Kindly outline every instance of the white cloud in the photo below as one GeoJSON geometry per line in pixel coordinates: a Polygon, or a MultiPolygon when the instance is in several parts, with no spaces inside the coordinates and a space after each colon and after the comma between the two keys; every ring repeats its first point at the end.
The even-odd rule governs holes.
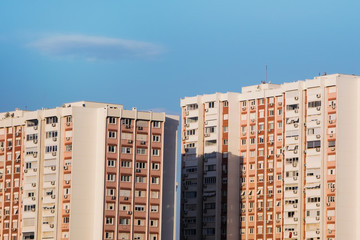
{"type": "Polygon", "coordinates": [[[147,59],[158,55],[163,52],[163,48],[155,44],[139,41],[129,40],[118,38],[112,38],[96,36],[78,35],[56,35],[52,36],[49,36],[30,43],[29,46],[36,49],[42,53],[47,55],[59,57],[64,57],[83,58],[90,61],[103,60],[135,59],[133,58],[147,59]]]}

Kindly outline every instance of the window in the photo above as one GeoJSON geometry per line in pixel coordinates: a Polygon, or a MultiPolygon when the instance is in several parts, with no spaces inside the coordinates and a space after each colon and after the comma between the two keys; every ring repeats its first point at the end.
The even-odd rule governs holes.
{"type": "Polygon", "coordinates": [[[151,191],[151,198],[156,199],[160,198],[159,197],[159,192],[157,191],[151,191]]]}
{"type": "Polygon", "coordinates": [[[151,177],[151,183],[154,184],[159,184],[160,182],[160,177],[151,177]]]}
{"type": "Polygon", "coordinates": [[[107,174],[107,181],[113,181],[111,182],[115,181],[115,174],[107,174]]]}
{"type": "Polygon", "coordinates": [[[158,212],[158,207],[160,206],[156,205],[151,205],[150,210],[151,208],[151,212],[158,212]]]}
{"type": "Polygon", "coordinates": [[[58,122],[58,118],[55,116],[51,117],[46,118],[46,124],[50,124],[57,123],[58,122]]]}
{"type": "Polygon", "coordinates": [[[66,116],[66,123],[71,123],[72,121],[72,116],[66,116]]]}
{"type": "Polygon", "coordinates": [[[131,166],[131,162],[129,161],[121,161],[121,167],[130,168],[131,166]]]}
{"type": "Polygon", "coordinates": [[[307,144],[307,148],[309,149],[314,148],[318,148],[322,145],[321,144],[320,140],[315,140],[317,141],[308,141],[307,144]]]}
{"type": "Polygon", "coordinates": [[[335,141],[329,141],[328,144],[329,147],[335,147],[335,141]]]}
{"type": "MultiPolygon", "coordinates": [[[[58,136],[58,132],[56,131],[49,131],[47,132],[46,133],[46,138],[54,138],[58,136]]],[[[36,135],[36,138],[34,135],[34,140],[38,140],[37,139],[37,134],[32,134],[35,135],[36,135]]],[[[29,138],[28,142],[30,140],[29,138]]]]}
{"type": "Polygon", "coordinates": [[[108,137],[111,138],[116,138],[116,132],[114,131],[108,131],[108,137]]]}
{"type": "Polygon", "coordinates": [[[144,162],[136,162],[136,168],[139,169],[145,169],[146,167],[146,163],[144,162]]]}
{"type": "Polygon", "coordinates": [[[112,217],[106,217],[106,225],[113,225],[113,220],[115,219],[112,217]]]}
{"type": "Polygon", "coordinates": [[[299,104],[290,104],[292,105],[287,105],[286,108],[288,110],[292,110],[299,109],[299,104]]]}
{"type": "Polygon", "coordinates": [[[153,121],[153,128],[160,128],[161,125],[159,121],[153,121]]]}
{"type": "Polygon", "coordinates": [[[274,116],[274,109],[270,109],[269,112],[269,116],[274,116]]]}
{"type": "Polygon", "coordinates": [[[107,163],[108,163],[107,166],[110,167],[115,167],[115,160],[108,160],[107,163]]]}
{"type": "Polygon", "coordinates": [[[152,155],[155,156],[160,156],[160,149],[152,149],[152,155]]]}
{"type": "Polygon", "coordinates": [[[137,148],[136,151],[137,149],[137,154],[140,155],[146,155],[146,148],[137,148]]]}
{"type": "Polygon", "coordinates": [[[215,106],[215,102],[209,102],[208,104],[208,108],[214,108],[215,106]]]}
{"type": "Polygon", "coordinates": [[[308,102],[308,106],[309,108],[320,107],[321,105],[321,101],[311,101],[313,102],[308,102]]]}
{"type": "Polygon", "coordinates": [[[195,129],[191,129],[186,131],[186,135],[191,136],[191,135],[195,135],[196,134],[196,130],[195,129]]]}
{"type": "Polygon", "coordinates": [[[187,110],[194,110],[198,109],[198,104],[190,104],[186,106],[187,110]]]}
{"type": "Polygon", "coordinates": [[[255,144],[255,138],[251,138],[250,141],[251,144],[255,144]]]}
{"type": "Polygon", "coordinates": [[[155,220],[151,219],[150,222],[150,227],[157,227],[158,225],[158,220],[155,220]]]}
{"type": "Polygon", "coordinates": [[[130,154],[131,152],[131,148],[129,147],[122,147],[121,152],[126,154],[130,154]]]}
{"type": "Polygon", "coordinates": [[[155,142],[160,142],[160,135],[153,135],[152,137],[152,141],[155,142]]]}
{"type": "Polygon", "coordinates": [[[152,163],[152,170],[160,170],[160,164],[158,163],[152,163]]]}
{"type": "Polygon", "coordinates": [[[72,150],[72,144],[68,144],[66,145],[65,146],[65,151],[67,152],[71,152],[72,150]]]}
{"type": "Polygon", "coordinates": [[[119,220],[119,224],[122,225],[129,225],[129,218],[120,218],[119,220]]]}
{"type": "Polygon", "coordinates": [[[108,145],[108,152],[111,153],[116,153],[116,146],[114,145],[108,145]]]}
{"type": "Polygon", "coordinates": [[[125,126],[129,128],[131,126],[132,120],[127,118],[123,118],[125,119],[122,119],[122,125],[127,125],[125,126]]]}
{"type": "Polygon", "coordinates": [[[128,175],[121,175],[121,180],[120,178],[121,182],[130,182],[130,178],[132,178],[128,175]]]}
{"type": "Polygon", "coordinates": [[[228,101],[224,101],[223,104],[224,102],[224,107],[228,107],[228,101]]]}
{"type": "Polygon", "coordinates": [[[114,117],[109,117],[108,120],[109,124],[116,124],[116,118],[114,117]]]}
{"type": "Polygon", "coordinates": [[[51,146],[47,146],[45,147],[45,151],[46,153],[57,152],[57,146],[55,145],[51,146]]]}
{"type": "Polygon", "coordinates": [[[143,205],[135,205],[134,210],[136,211],[140,211],[141,212],[145,211],[145,206],[143,205]]]}

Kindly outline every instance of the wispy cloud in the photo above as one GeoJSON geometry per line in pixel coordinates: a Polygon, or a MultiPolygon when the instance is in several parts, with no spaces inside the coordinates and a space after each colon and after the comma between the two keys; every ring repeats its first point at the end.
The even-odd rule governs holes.
{"type": "Polygon", "coordinates": [[[82,58],[88,60],[110,60],[133,59],[149,59],[162,53],[164,49],[160,46],[152,43],[140,41],[129,40],[118,38],[113,38],[97,36],[77,35],[55,35],[51,36],[45,37],[30,43],[28,45],[44,54],[57,57],[61,57],[82,58]]]}

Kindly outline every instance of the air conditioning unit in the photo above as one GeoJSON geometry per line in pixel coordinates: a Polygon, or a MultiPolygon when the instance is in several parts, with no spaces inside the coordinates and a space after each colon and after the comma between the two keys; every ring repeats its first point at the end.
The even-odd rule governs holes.
{"type": "Polygon", "coordinates": [[[204,121],[204,125],[208,125],[208,121],[204,121]]]}
{"type": "Polygon", "coordinates": [[[51,195],[51,198],[54,199],[56,198],[56,195],[51,195]]]}
{"type": "Polygon", "coordinates": [[[205,109],[205,112],[208,112],[209,110],[210,109],[205,109]]]}
{"type": "Polygon", "coordinates": [[[128,140],[127,142],[128,144],[132,144],[134,142],[132,140],[128,140]]]}
{"type": "Polygon", "coordinates": [[[18,136],[21,134],[18,132],[16,132],[15,135],[18,136]]]}
{"type": "Polygon", "coordinates": [[[282,102],[278,102],[278,105],[281,106],[282,104],[282,102]]]}
{"type": "Polygon", "coordinates": [[[143,130],[143,127],[139,126],[138,129],[139,130],[143,130]]]}
{"type": "Polygon", "coordinates": [[[295,204],[294,203],[293,208],[297,208],[297,204],[295,204]]]}
{"type": "Polygon", "coordinates": [[[34,167],[33,172],[37,172],[37,168],[35,168],[34,167]]]}
{"type": "Polygon", "coordinates": [[[12,230],[15,231],[18,229],[14,227],[12,230]]]}
{"type": "Polygon", "coordinates": [[[66,122],[66,126],[70,126],[70,122],[66,122]]]}
{"type": "Polygon", "coordinates": [[[36,183],[32,183],[32,187],[36,187],[36,183]]]}
{"type": "Polygon", "coordinates": [[[316,207],[320,207],[320,203],[316,203],[316,207]]]}
{"type": "Polygon", "coordinates": [[[54,224],[50,224],[50,228],[54,228],[54,224]]]}
{"type": "Polygon", "coordinates": [[[319,111],[321,110],[321,107],[319,106],[315,108],[319,111]]]}
{"type": "Polygon", "coordinates": [[[297,109],[295,109],[294,112],[297,113],[300,111],[297,109]]]}
{"type": "Polygon", "coordinates": [[[54,167],[53,165],[51,168],[52,171],[55,171],[56,169],[55,165],[54,167]]]}
{"type": "Polygon", "coordinates": [[[332,124],[334,122],[331,120],[329,120],[329,124],[332,124]]]}
{"type": "Polygon", "coordinates": [[[28,169],[24,169],[24,173],[27,173],[28,171],[28,169]]]}
{"type": "Polygon", "coordinates": [[[296,139],[294,140],[298,140],[298,136],[293,137],[296,139]]]}
{"type": "Polygon", "coordinates": [[[294,221],[298,221],[298,218],[296,217],[295,216],[294,221]]]}
{"type": "Polygon", "coordinates": [[[141,173],[141,169],[136,169],[136,173],[141,173]]]}
{"type": "Polygon", "coordinates": [[[321,123],[318,119],[316,122],[317,126],[318,125],[321,123]]]}
{"type": "Polygon", "coordinates": [[[132,211],[128,211],[128,215],[132,215],[132,211]]]}
{"type": "Polygon", "coordinates": [[[209,133],[205,133],[204,136],[205,137],[209,137],[211,135],[209,133]]]}
{"type": "Polygon", "coordinates": [[[69,180],[65,180],[65,184],[70,184],[70,181],[69,180]]]}
{"type": "Polygon", "coordinates": [[[316,97],[319,98],[321,97],[321,94],[316,94],[316,97]]]}
{"type": "Polygon", "coordinates": [[[116,200],[116,197],[114,196],[111,197],[112,200],[116,200]]]}
{"type": "Polygon", "coordinates": [[[316,234],[320,234],[320,230],[316,230],[316,234]]]}
{"type": "Polygon", "coordinates": [[[67,199],[69,197],[66,195],[64,195],[64,199],[67,199]]]}
{"type": "Polygon", "coordinates": [[[4,147],[1,147],[0,150],[3,151],[4,151],[4,147]]]}
{"type": "Polygon", "coordinates": [[[185,127],[190,127],[190,124],[185,124],[185,127]]]}
{"type": "Polygon", "coordinates": [[[52,127],[56,127],[56,123],[52,123],[52,127]]]}
{"type": "Polygon", "coordinates": [[[297,128],[298,127],[298,123],[294,123],[294,127],[297,128]]]}
{"type": "Polygon", "coordinates": [[[335,192],[335,189],[333,188],[331,188],[331,192],[335,192]]]}
{"type": "Polygon", "coordinates": [[[35,131],[36,130],[38,129],[38,128],[37,124],[36,126],[33,127],[35,131]]]}
{"type": "Polygon", "coordinates": [[[317,133],[316,138],[320,139],[318,138],[321,138],[321,136],[322,135],[318,134],[317,133]]]}
{"type": "Polygon", "coordinates": [[[37,157],[37,153],[35,153],[37,152],[33,153],[33,157],[36,158],[37,157]]]}
{"type": "Polygon", "coordinates": [[[293,176],[293,179],[296,180],[297,180],[297,176],[293,176]]]}
{"type": "Polygon", "coordinates": [[[250,107],[252,111],[255,107],[253,106],[252,106],[250,107]]]}
{"type": "Polygon", "coordinates": [[[68,166],[64,166],[64,170],[68,170],[68,166]]]}
{"type": "Polygon", "coordinates": [[[332,109],[335,109],[336,107],[336,105],[334,103],[332,106],[332,109]]]}
{"type": "Polygon", "coordinates": [[[260,207],[257,209],[260,211],[263,209],[260,207]]]}
{"type": "Polygon", "coordinates": [[[52,156],[56,156],[57,155],[56,152],[52,152],[52,156]]]}
{"type": "Polygon", "coordinates": [[[66,213],[70,213],[70,210],[68,209],[65,210],[66,213]]]}
{"type": "Polygon", "coordinates": [[[299,153],[298,152],[295,148],[294,153],[295,154],[299,153]]]}
{"type": "Polygon", "coordinates": [[[335,147],[331,147],[331,151],[335,151],[335,147]]]}
{"type": "Polygon", "coordinates": [[[330,220],[333,218],[329,217],[326,219],[330,220]]]}
{"type": "Polygon", "coordinates": [[[293,190],[293,193],[296,194],[297,194],[297,190],[293,190]]]}
{"type": "Polygon", "coordinates": [[[270,211],[270,209],[271,208],[267,207],[267,211],[270,211]]]}
{"type": "Polygon", "coordinates": [[[316,175],[316,178],[319,179],[320,179],[321,176],[320,175],[316,175]]]}
{"type": "Polygon", "coordinates": [[[55,181],[51,181],[51,185],[55,185],[55,181]]]}
{"type": "Polygon", "coordinates": [[[53,209],[51,209],[51,213],[55,213],[55,210],[53,209]]]}
{"type": "Polygon", "coordinates": [[[65,138],[67,142],[68,141],[70,140],[70,137],[67,137],[65,138]]]}
{"type": "Polygon", "coordinates": [[[259,135],[261,132],[261,130],[258,130],[259,135]]]}
{"type": "Polygon", "coordinates": [[[297,96],[295,96],[294,99],[297,100],[300,98],[297,96]]]}
{"type": "Polygon", "coordinates": [[[57,141],[57,138],[55,137],[53,137],[53,141],[57,141]]]}
{"type": "Polygon", "coordinates": [[[280,157],[280,154],[276,154],[276,157],[280,157]]]}
{"type": "Polygon", "coordinates": [[[320,152],[320,148],[318,148],[320,147],[316,148],[316,152],[320,152]]]}
{"type": "Polygon", "coordinates": [[[189,115],[189,111],[185,111],[185,115],[188,116],[189,115]]]}
{"type": "Polygon", "coordinates": [[[255,119],[251,119],[251,122],[255,122],[255,119]]]}
{"type": "Polygon", "coordinates": [[[332,132],[330,135],[329,133],[329,137],[332,138],[333,136],[332,132]]]}
{"type": "Polygon", "coordinates": [[[279,223],[280,221],[280,219],[276,219],[276,222],[279,223]]]}
{"type": "Polygon", "coordinates": [[[325,205],[330,206],[330,202],[329,202],[325,205]]]}
{"type": "Polygon", "coordinates": [[[266,223],[269,224],[271,222],[268,220],[266,220],[266,223]]]}
{"type": "Polygon", "coordinates": [[[32,199],[34,201],[37,199],[33,196],[32,199]]]}
{"type": "Polygon", "coordinates": [[[316,216],[316,220],[318,220],[319,222],[320,218],[319,216],[318,216],[316,216]]]}
{"type": "MultiPolygon", "coordinates": [[[[254,133],[255,135],[255,131],[251,131],[252,136],[254,133]]],[[[246,134],[246,133],[245,132],[245,134],[246,134]]]]}
{"type": "Polygon", "coordinates": [[[129,197],[124,197],[124,200],[129,200],[129,197]]]}
{"type": "Polygon", "coordinates": [[[294,236],[297,236],[298,234],[296,230],[294,233],[294,236]]]}
{"type": "Polygon", "coordinates": [[[250,208],[247,210],[250,212],[252,212],[252,209],[250,208]]]}
{"type": "Polygon", "coordinates": [[[142,145],[146,145],[146,142],[145,141],[141,141],[140,144],[142,145]]]}
{"type": "Polygon", "coordinates": [[[242,110],[245,111],[246,109],[246,107],[242,107],[242,110]]]}

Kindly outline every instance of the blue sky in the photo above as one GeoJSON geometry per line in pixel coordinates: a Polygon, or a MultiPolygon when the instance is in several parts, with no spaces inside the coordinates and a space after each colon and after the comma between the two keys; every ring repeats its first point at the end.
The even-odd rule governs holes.
{"type": "Polygon", "coordinates": [[[154,1],[121,0],[115,1],[44,1],[0,1],[0,75],[1,91],[0,111],[8,111],[17,108],[37,109],[43,107],[54,107],[66,102],[85,100],[120,103],[129,108],[164,110],[172,114],[179,114],[179,97],[218,92],[240,91],[242,86],[259,83],[265,79],[265,65],[269,68],[269,79],[273,84],[311,78],[323,72],[359,74],[360,1],[310,1],[280,0],[266,1],[254,0],[250,1],[230,0],[216,1],[212,0],[154,1]]]}

